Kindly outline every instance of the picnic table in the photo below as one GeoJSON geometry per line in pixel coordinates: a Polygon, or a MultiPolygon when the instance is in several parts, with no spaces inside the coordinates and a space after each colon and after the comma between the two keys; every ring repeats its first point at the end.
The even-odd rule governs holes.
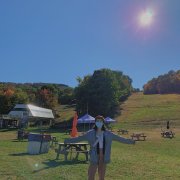
{"type": "Polygon", "coordinates": [[[128,134],[128,130],[122,129],[120,129],[116,132],[118,132],[118,134],[128,134]]]}
{"type": "Polygon", "coordinates": [[[41,128],[40,133],[41,134],[48,134],[48,130],[42,130],[41,128]]]}
{"type": "Polygon", "coordinates": [[[58,141],[57,140],[56,136],[51,136],[51,147],[52,147],[54,143],[56,145],[58,141]]]}
{"type": "Polygon", "coordinates": [[[67,129],[65,132],[65,134],[70,134],[72,130],[73,129],[67,129]]]}
{"type": "Polygon", "coordinates": [[[174,132],[170,131],[164,131],[161,133],[162,137],[167,138],[173,138],[175,134],[174,132]]]}
{"type": "Polygon", "coordinates": [[[144,135],[144,133],[133,133],[131,136],[133,140],[138,141],[145,141],[147,136],[144,135]]]}
{"type": "Polygon", "coordinates": [[[17,133],[17,138],[19,141],[24,139],[28,139],[29,132],[28,132],[23,129],[19,129],[17,133]]]}
{"type": "Polygon", "coordinates": [[[114,131],[112,127],[108,127],[108,130],[112,132],[114,132],[114,131]]]}
{"type": "Polygon", "coordinates": [[[85,155],[86,161],[88,161],[88,155],[89,151],[87,147],[88,147],[89,144],[87,143],[82,142],[80,143],[58,143],[58,149],[55,150],[55,151],[57,154],[56,159],[59,159],[59,155],[62,154],[64,155],[64,158],[66,162],[68,158],[67,159],[69,152],[70,154],[70,159],[71,161],[72,153],[74,153],[76,154],[75,160],[78,160],[78,157],[80,153],[86,154],[85,155]]]}

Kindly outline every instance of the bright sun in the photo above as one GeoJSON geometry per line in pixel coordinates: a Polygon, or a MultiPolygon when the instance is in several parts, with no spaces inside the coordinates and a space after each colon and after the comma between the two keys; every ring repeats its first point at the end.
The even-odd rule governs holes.
{"type": "Polygon", "coordinates": [[[143,12],[142,12],[139,17],[139,23],[142,27],[146,27],[151,25],[153,21],[153,12],[151,10],[147,10],[143,12]]]}

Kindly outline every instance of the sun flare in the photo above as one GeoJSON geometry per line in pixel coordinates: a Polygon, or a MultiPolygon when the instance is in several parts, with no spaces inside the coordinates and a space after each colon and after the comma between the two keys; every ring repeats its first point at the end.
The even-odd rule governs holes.
{"type": "Polygon", "coordinates": [[[140,26],[145,27],[150,26],[153,22],[153,12],[151,10],[147,10],[143,12],[139,15],[139,22],[140,26]]]}

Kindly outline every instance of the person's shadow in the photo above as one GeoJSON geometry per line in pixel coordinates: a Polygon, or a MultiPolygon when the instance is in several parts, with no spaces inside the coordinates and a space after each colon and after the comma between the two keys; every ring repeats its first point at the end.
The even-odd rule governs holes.
{"type": "Polygon", "coordinates": [[[40,171],[52,168],[55,168],[59,166],[64,166],[78,164],[83,164],[81,163],[86,164],[89,162],[83,161],[76,161],[78,160],[72,161],[64,161],[50,160],[50,159],[41,163],[47,166],[46,167],[35,170],[34,169],[33,173],[41,172],[40,171]]]}
{"type": "Polygon", "coordinates": [[[23,156],[30,155],[26,152],[27,153],[23,152],[25,153],[18,153],[8,154],[11,156],[23,156]]]}

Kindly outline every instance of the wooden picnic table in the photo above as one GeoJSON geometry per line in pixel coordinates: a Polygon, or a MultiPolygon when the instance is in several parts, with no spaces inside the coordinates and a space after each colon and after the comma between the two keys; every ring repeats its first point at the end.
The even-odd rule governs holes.
{"type": "Polygon", "coordinates": [[[65,132],[65,134],[70,134],[72,130],[73,129],[67,129],[65,132]]]}
{"type": "Polygon", "coordinates": [[[120,129],[116,132],[118,132],[118,134],[128,134],[128,130],[122,129],[120,129]]]}
{"type": "Polygon", "coordinates": [[[70,153],[70,160],[72,156],[72,153],[75,153],[76,155],[75,159],[77,160],[80,153],[86,154],[85,155],[86,161],[88,161],[88,155],[89,151],[87,147],[88,147],[89,144],[87,143],[82,142],[80,143],[58,143],[58,149],[56,149],[56,153],[57,153],[56,159],[59,159],[59,155],[61,154],[65,155],[64,156],[65,161],[67,161],[68,154],[70,153]]]}
{"type": "Polygon", "coordinates": [[[164,131],[161,133],[162,137],[167,138],[173,138],[175,134],[174,132],[170,131],[164,131]]]}
{"type": "Polygon", "coordinates": [[[40,130],[40,134],[49,134],[48,131],[49,130],[40,130]]]}
{"type": "Polygon", "coordinates": [[[140,140],[145,141],[147,136],[144,135],[144,133],[133,133],[131,136],[133,140],[138,141],[142,141],[140,140]]]}
{"type": "Polygon", "coordinates": [[[56,136],[51,136],[51,147],[52,147],[54,143],[56,145],[58,141],[57,140],[56,136]]]}
{"type": "Polygon", "coordinates": [[[17,139],[19,140],[28,139],[29,132],[22,129],[19,129],[17,133],[17,139]]]}

